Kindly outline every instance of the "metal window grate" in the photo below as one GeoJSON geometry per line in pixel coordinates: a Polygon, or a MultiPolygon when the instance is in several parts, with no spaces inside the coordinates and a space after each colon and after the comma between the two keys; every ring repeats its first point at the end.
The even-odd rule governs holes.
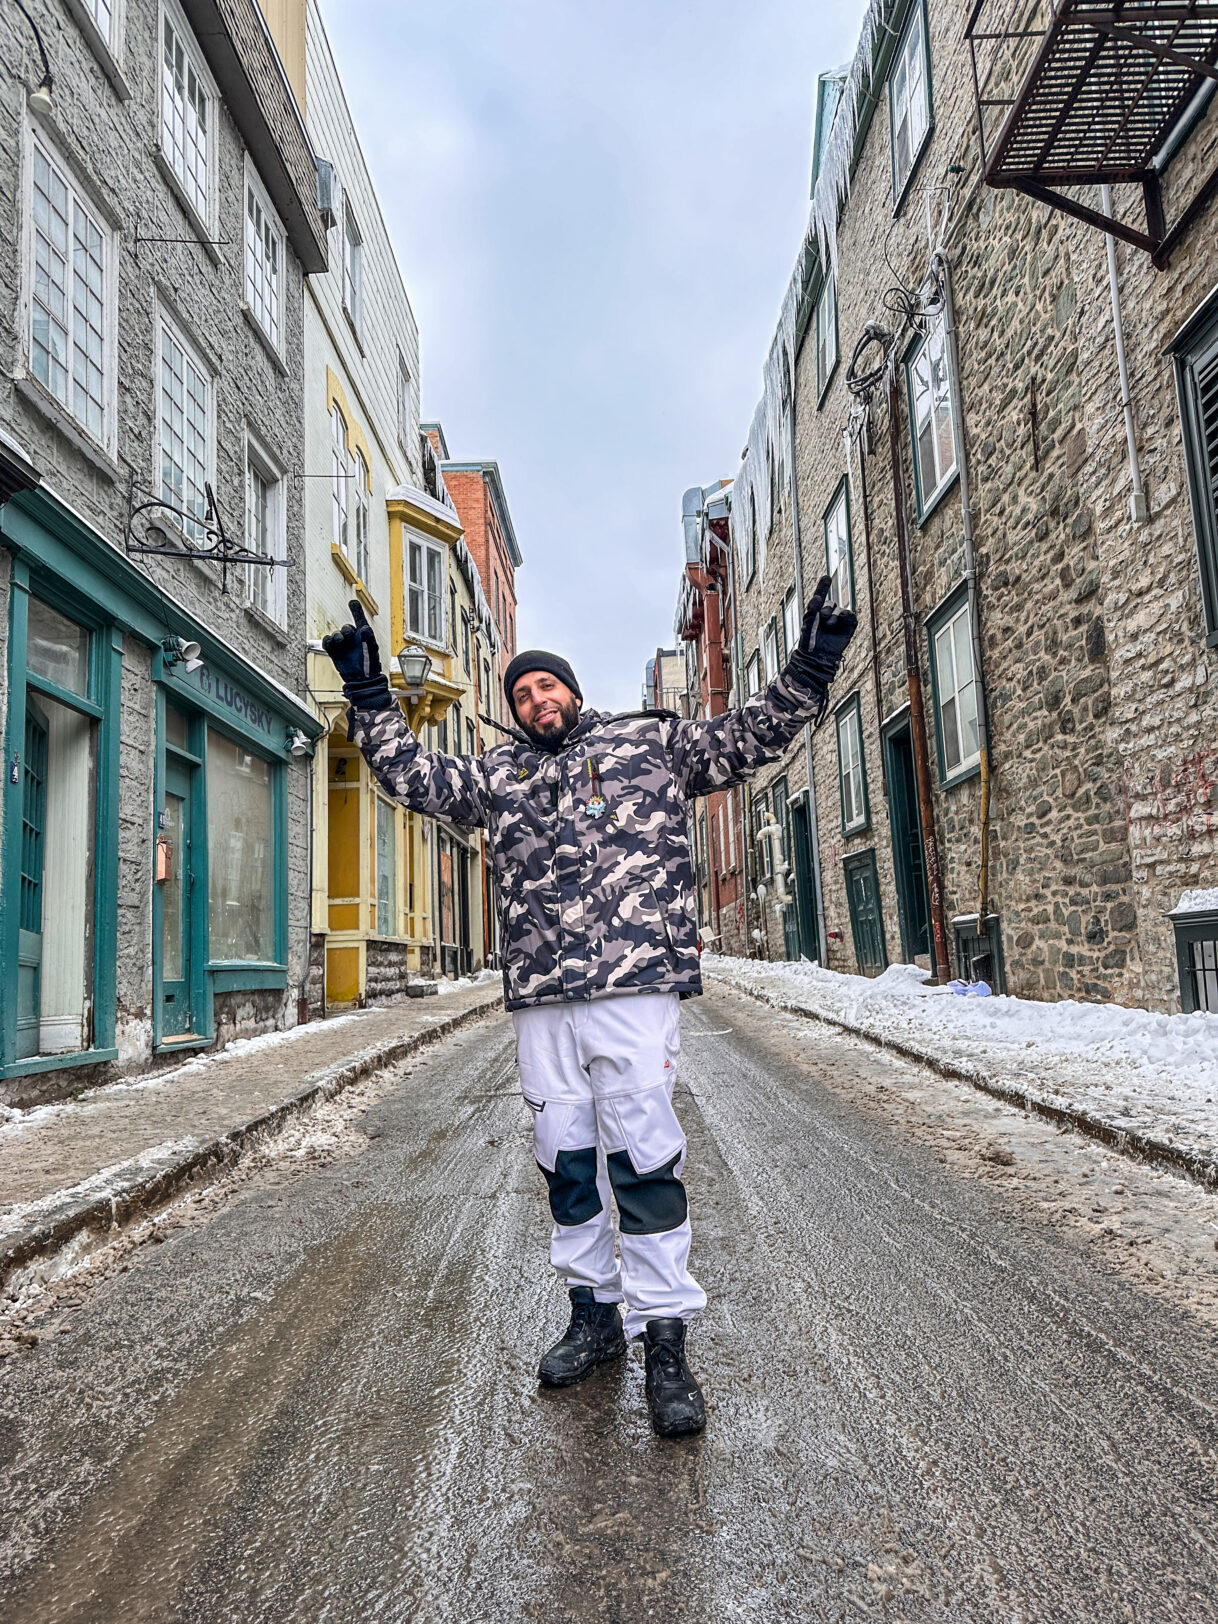
{"type": "Polygon", "coordinates": [[[1193,988],[1193,1009],[1218,1014],[1218,937],[1210,939],[1193,940],[1189,943],[1187,965],[1193,988]]]}
{"type": "Polygon", "coordinates": [[[1218,5],[1211,0],[1054,0],[976,0],[967,24],[982,145],[984,178],[989,185],[1018,189],[1149,251],[1161,267],[1218,186],[1218,169],[1210,175],[1169,231],[1164,223],[1156,157],[1206,81],[1218,78],[1218,5]],[[1141,190],[1145,229],[1108,217],[1059,187],[1136,184],[1141,190]]]}

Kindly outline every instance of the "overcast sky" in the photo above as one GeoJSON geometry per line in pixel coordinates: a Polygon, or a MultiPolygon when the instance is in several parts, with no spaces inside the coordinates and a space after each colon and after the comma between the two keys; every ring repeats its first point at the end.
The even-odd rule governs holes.
{"type": "Polygon", "coordinates": [[[322,0],[323,12],[421,331],[423,416],[442,421],[453,457],[498,460],[525,563],[517,576],[520,646],[553,648],[571,659],[590,706],[637,708],[645,663],[658,646],[669,646],[682,557],[679,514],[684,489],[734,475],[761,386],[761,369],[807,218],[815,76],[851,58],[863,0],[698,0],[428,0],[322,0]]]}

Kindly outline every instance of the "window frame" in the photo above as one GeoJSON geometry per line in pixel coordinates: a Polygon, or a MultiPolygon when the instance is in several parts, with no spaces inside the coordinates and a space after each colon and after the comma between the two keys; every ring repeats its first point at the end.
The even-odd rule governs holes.
{"type": "Polygon", "coordinates": [[[798,644],[802,629],[802,613],[794,586],[792,586],[784,597],[779,620],[783,664],[788,663],[798,644]],[[788,608],[790,612],[790,622],[788,625],[788,608]]]}
{"type": "Polygon", "coordinates": [[[408,457],[411,455],[411,426],[413,415],[412,377],[404,356],[399,348],[397,354],[397,430],[399,446],[408,457]]]}
{"type": "Polygon", "coordinates": [[[117,235],[111,221],[95,200],[92,188],[77,172],[50,133],[27,117],[22,128],[22,154],[19,281],[20,291],[18,350],[23,376],[46,397],[49,411],[63,416],[87,441],[113,459],[117,440],[117,392],[118,266],[117,235]],[[100,439],[76,414],[70,403],[72,398],[75,306],[74,295],[75,265],[74,234],[70,235],[65,261],[66,273],[65,297],[74,323],[68,329],[67,400],[63,400],[33,370],[33,324],[36,286],[35,257],[37,232],[34,217],[34,180],[35,150],[38,146],[67,189],[71,214],[70,232],[75,223],[75,211],[78,207],[100,234],[103,260],[101,310],[102,432],[100,439]]]}
{"type": "Polygon", "coordinates": [[[745,670],[745,680],[748,691],[745,697],[746,701],[761,694],[764,690],[761,685],[762,679],[762,661],[760,648],[754,650],[747,660],[745,670]],[[756,674],[756,686],[753,686],[754,680],[754,669],[756,674]]]}
{"type": "Polygon", "coordinates": [[[1218,300],[1207,299],[1172,346],[1185,461],[1199,573],[1205,647],[1218,647],[1218,456],[1213,476],[1210,472],[1199,395],[1198,370],[1209,371],[1214,384],[1218,386],[1218,300]]]}
{"type": "Polygon", "coordinates": [[[157,53],[158,103],[157,149],[174,181],[180,200],[210,242],[214,240],[218,185],[216,140],[217,132],[217,112],[221,100],[217,86],[193,31],[176,0],[160,0],[158,11],[157,53]],[[193,194],[190,178],[178,170],[166,141],[165,31],[167,22],[181,41],[184,55],[200,86],[207,105],[206,182],[202,210],[193,194]]]}
{"type": "Polygon", "coordinates": [[[767,688],[779,676],[781,665],[779,654],[779,637],[777,616],[773,616],[761,629],[762,668],[763,679],[767,688]],[[771,649],[773,657],[771,661],[771,649]]]}
{"type": "MultiPolygon", "coordinates": [[[[207,443],[203,484],[210,483],[214,490],[216,481],[217,427],[216,376],[202,359],[201,353],[169,310],[158,299],[154,327],[156,342],[154,348],[154,397],[156,404],[156,429],[153,438],[153,488],[164,495],[163,472],[164,458],[162,436],[164,422],[162,401],[163,383],[163,335],[168,334],[182,349],[184,357],[207,382],[207,443]]],[[[175,517],[172,521],[189,544],[197,541],[188,528],[192,522],[201,524],[202,520],[179,522],[175,517]]]]}
{"type": "Polygon", "coordinates": [[[755,873],[757,880],[768,882],[773,878],[773,860],[772,841],[760,839],[760,831],[768,819],[771,808],[770,804],[769,785],[753,792],[750,808],[752,828],[752,842],[755,861],[755,873]]]}
{"type": "Polygon", "coordinates": [[[245,157],[243,230],[243,304],[252,319],[275,353],[282,358],[284,351],[284,297],[285,291],[286,233],[258,172],[247,153],[245,157]],[[254,228],[250,216],[251,193],[264,218],[264,226],[268,229],[277,250],[277,260],[274,291],[275,301],[274,330],[263,321],[251,295],[251,233],[254,228]]]}
{"type": "Polygon", "coordinates": [[[834,708],[835,739],[837,748],[839,803],[842,836],[851,836],[869,830],[871,825],[871,812],[868,791],[860,695],[857,690],[834,708]],[[858,750],[859,810],[853,821],[847,822],[843,791],[845,766],[842,747],[842,726],[852,720],[856,731],[858,750]]]}
{"type": "Polygon", "coordinates": [[[1182,1013],[1194,1013],[1204,1007],[1195,1000],[1192,983],[1195,972],[1189,964],[1189,950],[1195,942],[1209,943],[1218,940],[1218,909],[1171,917],[1177,961],[1182,1013]]]}
{"type": "MultiPolygon", "coordinates": [[[[247,514],[245,544],[253,550],[249,532],[249,487],[251,471],[264,481],[273,497],[273,505],[268,509],[266,557],[286,558],[286,496],[284,472],[263,444],[247,424],[245,438],[246,510],[247,514]]],[[[246,592],[250,606],[286,631],[287,627],[286,598],[286,567],[265,568],[266,604],[257,602],[252,591],[253,573],[259,566],[246,564],[246,592]]]]}
{"type": "Polygon", "coordinates": [[[356,447],[349,455],[351,488],[354,492],[354,560],[350,559],[360,583],[367,587],[371,563],[371,470],[360,447],[356,447]]]}
{"type": "Polygon", "coordinates": [[[822,516],[822,527],[825,547],[826,571],[831,581],[837,572],[832,562],[829,543],[830,533],[830,522],[844,503],[845,527],[845,551],[846,573],[850,595],[849,601],[844,603],[837,599],[840,607],[854,610],[856,594],[853,560],[852,521],[849,480],[843,476],[822,516]]]}
{"type": "MultiPolygon", "coordinates": [[[[905,374],[910,449],[913,464],[917,519],[921,526],[954,487],[959,478],[958,433],[951,365],[951,355],[945,332],[945,312],[941,310],[930,330],[924,335],[917,336],[906,350],[903,362],[905,374]],[[929,349],[932,336],[936,330],[943,334],[943,355],[947,385],[946,396],[950,418],[952,453],[951,467],[939,476],[938,483],[929,494],[923,489],[914,380],[914,366],[924,351],[929,349]]],[[[934,404],[933,387],[931,383],[931,407],[932,443],[938,445],[933,436],[934,404]]]]}
{"type": "Polygon", "coordinates": [[[448,616],[446,550],[444,545],[416,532],[408,532],[405,539],[405,614],[407,635],[430,647],[448,653],[446,624],[448,616]],[[412,596],[416,591],[420,594],[421,619],[424,626],[427,620],[428,598],[435,596],[439,602],[439,633],[434,639],[426,630],[412,625],[413,609],[412,596]],[[429,552],[439,557],[442,586],[438,593],[432,594],[427,584],[428,576],[427,562],[429,552]],[[417,583],[411,578],[412,554],[417,547],[421,562],[421,577],[417,583]]]}
{"type": "MultiPolygon", "coordinates": [[[[943,735],[942,702],[936,646],[936,638],[963,614],[967,619],[969,612],[967,582],[961,581],[927,617],[925,625],[931,677],[936,755],[941,789],[946,790],[980,774],[980,747],[974,756],[962,758],[959,765],[948,770],[943,735]]],[[[979,674],[974,668],[973,675],[977,715],[980,719],[983,698],[979,674]]],[[[971,664],[974,658],[970,625],[968,643],[971,664]]],[[[957,698],[961,690],[958,685],[955,691],[957,698]]]]}
{"type": "Polygon", "coordinates": [[[835,275],[830,271],[823,280],[822,286],[817,298],[814,318],[817,374],[817,410],[822,409],[827,391],[836,372],[840,358],[840,339],[835,275]],[[831,300],[833,332],[832,339],[832,359],[826,370],[822,364],[821,315],[823,305],[827,297],[831,300]]]}
{"type": "Polygon", "coordinates": [[[363,241],[357,218],[345,189],[343,196],[341,272],[342,280],[341,293],[343,309],[357,338],[362,339],[363,315],[362,253],[363,241]]]}
{"type": "Polygon", "coordinates": [[[913,0],[888,66],[887,77],[890,136],[890,156],[893,214],[899,214],[934,131],[935,121],[929,40],[929,19],[925,0],[913,0]],[[922,77],[925,99],[925,127],[916,147],[911,147],[908,171],[902,177],[897,174],[897,127],[894,97],[894,77],[915,25],[920,28],[922,77]]]}
{"type": "Polygon", "coordinates": [[[350,483],[354,476],[350,451],[350,425],[338,401],[334,400],[330,406],[331,438],[332,546],[350,563],[351,506],[350,497],[350,483]],[[341,452],[335,429],[340,421],[343,426],[341,452]]]}

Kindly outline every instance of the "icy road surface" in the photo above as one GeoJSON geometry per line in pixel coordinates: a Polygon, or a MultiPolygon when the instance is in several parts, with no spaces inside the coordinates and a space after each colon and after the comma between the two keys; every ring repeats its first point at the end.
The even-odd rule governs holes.
{"type": "Polygon", "coordinates": [[[566,1318],[543,1257],[549,1223],[515,1084],[510,1023],[497,1016],[323,1114],[195,1212],[158,1227],[159,1245],[133,1245],[25,1320],[41,1339],[0,1365],[0,1619],[28,1624],[455,1624],[750,1620],[1197,1624],[1218,1616],[1218,1386],[1213,1195],[1135,1165],[846,1036],[808,1041],[808,1024],[722,992],[686,1007],[678,1106],[689,1134],[696,1269],[712,1302],[690,1345],[710,1406],[702,1440],[659,1443],[647,1427],[637,1355],[565,1393],[539,1392],[534,1362],[566,1318]]]}

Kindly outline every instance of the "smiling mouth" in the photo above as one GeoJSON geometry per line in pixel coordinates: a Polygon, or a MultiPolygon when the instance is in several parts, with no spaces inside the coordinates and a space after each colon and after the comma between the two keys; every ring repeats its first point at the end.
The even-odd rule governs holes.
{"type": "Polygon", "coordinates": [[[547,708],[539,711],[537,718],[537,725],[542,726],[546,726],[552,722],[560,720],[561,714],[556,708],[547,708]]]}

